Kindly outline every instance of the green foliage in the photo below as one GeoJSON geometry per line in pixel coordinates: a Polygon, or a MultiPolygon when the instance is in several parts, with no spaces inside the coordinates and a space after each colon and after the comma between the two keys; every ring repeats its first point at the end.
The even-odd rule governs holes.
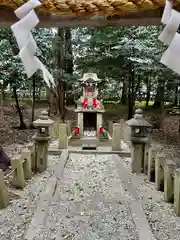
{"type": "MultiPolygon", "coordinates": [[[[18,88],[22,88],[24,89],[31,88],[32,84],[32,83],[31,79],[28,80],[24,70],[24,68],[20,59],[18,55],[19,50],[15,39],[13,36],[11,29],[0,29],[0,65],[1,79],[3,79],[6,86],[9,82],[11,85],[16,84],[17,89],[18,88]],[[12,72],[16,72],[16,77],[10,77],[12,72]]],[[[38,49],[36,54],[45,65],[50,69],[52,66],[52,49],[51,45],[52,39],[54,36],[54,34],[51,29],[35,29],[33,32],[34,37],[37,43],[38,49]]],[[[41,86],[46,84],[42,81],[41,74],[36,74],[37,81],[36,82],[37,86],[41,86]]]]}
{"type": "Polygon", "coordinates": [[[100,78],[105,79],[102,85],[102,92],[101,90],[102,97],[106,97],[108,98],[115,95],[120,96],[121,94],[121,82],[127,81],[128,82],[133,70],[135,79],[135,85],[139,84],[139,88],[143,90],[143,87],[147,85],[150,80],[151,90],[154,91],[157,87],[158,81],[171,82],[174,80],[175,74],[170,70],[159,63],[160,58],[166,48],[158,39],[162,26],[147,26],[145,27],[139,27],[101,28],[97,29],[93,28],[74,29],[74,46],[76,71],[82,75],[83,72],[96,72],[100,78]]]}

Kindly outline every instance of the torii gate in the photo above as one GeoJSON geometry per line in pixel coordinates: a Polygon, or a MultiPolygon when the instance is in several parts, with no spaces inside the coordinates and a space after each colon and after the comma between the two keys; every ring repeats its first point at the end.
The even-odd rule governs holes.
{"type": "MultiPolygon", "coordinates": [[[[91,27],[105,27],[110,26],[117,27],[123,25],[156,25],[160,24],[160,21],[166,0],[41,0],[43,6],[37,9],[38,15],[40,22],[39,27],[84,27],[86,26],[91,27]]],[[[26,0],[0,0],[0,27],[7,27],[11,25],[17,21],[13,11],[26,2],[26,0]]],[[[180,0],[174,0],[174,6],[176,10],[180,9],[180,0]]]]}
{"type": "Polygon", "coordinates": [[[166,25],[163,31],[159,37],[160,40],[169,46],[162,56],[161,61],[164,65],[171,69],[180,75],[180,50],[179,46],[180,38],[180,34],[176,31],[179,29],[180,21],[180,12],[177,11],[180,6],[180,0],[29,0],[28,2],[25,0],[1,0],[0,5],[0,27],[13,25],[11,27],[20,49],[19,56],[21,59],[25,68],[28,78],[32,76],[38,69],[42,69],[43,77],[49,87],[55,84],[53,77],[38,58],[35,55],[37,47],[32,35],[31,30],[38,25],[42,27],[79,27],[88,26],[100,27],[127,25],[149,25],[158,24],[161,22],[166,25]],[[17,24],[12,24],[17,21],[15,14],[20,20],[17,24]],[[38,13],[38,17],[33,8],[37,8],[38,13]],[[162,17],[160,22],[161,15],[162,17]]]}

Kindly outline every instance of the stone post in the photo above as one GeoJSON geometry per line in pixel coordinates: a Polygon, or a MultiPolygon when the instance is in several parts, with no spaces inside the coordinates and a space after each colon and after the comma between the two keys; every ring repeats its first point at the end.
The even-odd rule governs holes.
{"type": "Polygon", "coordinates": [[[168,160],[168,162],[167,160],[164,166],[164,200],[167,202],[173,202],[174,198],[174,175],[176,167],[176,164],[172,161],[168,160]]]}
{"type": "Polygon", "coordinates": [[[178,217],[179,215],[180,217],[180,168],[178,168],[177,170],[176,168],[175,177],[174,192],[174,205],[175,211],[178,217]]]}
{"type": "Polygon", "coordinates": [[[100,128],[101,127],[103,126],[102,113],[97,113],[96,122],[97,120],[97,132],[100,128]]]}
{"type": "Polygon", "coordinates": [[[29,143],[27,146],[28,149],[31,153],[31,167],[32,171],[35,171],[35,147],[34,143],[29,143]]]}
{"type": "Polygon", "coordinates": [[[31,151],[27,149],[29,148],[26,148],[22,151],[21,156],[21,158],[23,162],[24,176],[24,177],[26,180],[31,179],[32,175],[32,171],[31,160],[31,151]]]}
{"type": "Polygon", "coordinates": [[[146,174],[147,176],[148,172],[148,162],[149,154],[151,146],[150,144],[145,144],[144,147],[144,169],[143,170],[144,174],[146,174]]]}
{"type": "Polygon", "coordinates": [[[112,136],[112,133],[113,123],[114,122],[110,121],[108,123],[108,131],[110,136],[112,136]]]}
{"type": "Polygon", "coordinates": [[[13,176],[12,185],[17,188],[23,189],[25,186],[25,181],[24,174],[23,163],[21,157],[17,157],[17,158],[12,159],[11,163],[12,165],[12,169],[14,169],[13,176]]]}
{"type": "Polygon", "coordinates": [[[67,149],[68,145],[68,130],[67,123],[60,123],[59,128],[59,148],[62,149],[67,149]]]}
{"type": "Polygon", "coordinates": [[[120,119],[120,139],[122,140],[124,137],[124,119],[120,119]]]}
{"type": "Polygon", "coordinates": [[[81,138],[84,134],[84,130],[83,117],[83,112],[78,112],[77,126],[79,127],[80,136],[81,138]]]}
{"type": "Polygon", "coordinates": [[[142,166],[143,168],[142,161],[143,151],[142,144],[137,144],[133,143],[132,148],[132,160],[131,165],[132,173],[141,173],[142,171],[142,166]]]}
{"type": "Polygon", "coordinates": [[[8,189],[5,183],[4,174],[2,169],[0,169],[0,209],[5,208],[8,206],[9,202],[8,189]]]}
{"type": "Polygon", "coordinates": [[[120,124],[118,123],[114,123],[113,126],[112,141],[112,151],[119,151],[121,150],[120,141],[120,134],[121,136],[120,132],[121,128],[120,130],[120,124]]]}
{"type": "Polygon", "coordinates": [[[33,138],[35,142],[35,171],[40,172],[42,172],[46,170],[47,166],[48,148],[48,143],[50,139],[49,132],[49,127],[55,122],[48,118],[48,114],[47,111],[43,111],[40,116],[38,120],[37,120],[33,123],[34,125],[37,129],[37,133],[33,138]]]}
{"type": "Polygon", "coordinates": [[[166,158],[164,154],[165,153],[160,153],[156,155],[155,160],[155,182],[156,188],[159,192],[159,190],[163,191],[164,189],[164,166],[166,158]]]}
{"type": "Polygon", "coordinates": [[[134,118],[131,119],[126,122],[126,123],[131,130],[130,131],[130,135],[131,133],[130,139],[132,147],[131,146],[132,152],[132,172],[135,173],[140,173],[143,171],[144,167],[144,151],[146,143],[148,145],[149,145],[150,133],[149,129],[151,128],[151,124],[150,124],[144,119],[143,115],[143,111],[141,109],[137,109],[135,113],[134,118]]]}
{"type": "Polygon", "coordinates": [[[67,126],[68,136],[72,135],[71,134],[72,121],[71,120],[67,120],[67,126]]]}

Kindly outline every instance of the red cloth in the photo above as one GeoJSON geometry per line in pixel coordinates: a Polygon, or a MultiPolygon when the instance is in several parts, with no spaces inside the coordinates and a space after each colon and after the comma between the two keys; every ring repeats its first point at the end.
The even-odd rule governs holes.
{"type": "Polygon", "coordinates": [[[96,108],[97,106],[97,99],[95,98],[93,98],[93,107],[96,108]]]}
{"type": "Polygon", "coordinates": [[[88,99],[86,98],[85,97],[82,103],[85,109],[86,107],[87,109],[87,103],[88,99]]]}
{"type": "Polygon", "coordinates": [[[99,134],[102,134],[104,130],[102,126],[99,130],[99,134]]]}
{"type": "Polygon", "coordinates": [[[79,133],[79,128],[75,128],[74,132],[77,136],[79,133]]]}

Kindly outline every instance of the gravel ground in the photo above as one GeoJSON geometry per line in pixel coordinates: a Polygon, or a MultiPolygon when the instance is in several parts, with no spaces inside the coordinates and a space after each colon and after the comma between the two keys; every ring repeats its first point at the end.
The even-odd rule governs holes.
{"type": "Polygon", "coordinates": [[[44,225],[39,236],[38,240],[66,239],[71,240],[99,240],[138,240],[136,228],[131,215],[129,204],[132,200],[132,196],[125,190],[116,171],[116,166],[111,155],[88,155],[70,154],[70,158],[65,169],[63,178],[56,189],[56,193],[49,207],[49,214],[44,225]]]}
{"type": "MultiPolygon", "coordinates": [[[[136,228],[131,216],[129,204],[132,200],[132,196],[128,192],[126,187],[121,181],[117,173],[117,166],[110,155],[87,155],[71,154],[67,165],[65,169],[62,181],[58,183],[56,193],[49,207],[49,215],[46,220],[44,227],[37,239],[42,240],[62,239],[73,240],[137,240],[136,228]]],[[[136,188],[137,193],[154,235],[157,240],[180,240],[180,218],[176,217],[172,204],[165,203],[163,199],[163,193],[156,190],[154,184],[148,182],[146,176],[142,174],[141,175],[131,174],[130,158],[123,158],[124,167],[128,170],[128,183],[133,183],[136,188]]],[[[29,181],[24,191],[19,192],[21,197],[13,201],[9,207],[0,211],[0,240],[23,240],[25,231],[26,231],[36,207],[40,192],[43,191],[45,184],[54,171],[55,167],[59,160],[59,157],[51,157],[49,166],[47,171],[40,175],[35,175],[31,181],[29,181]]],[[[123,142],[123,149],[129,148],[123,142]]]]}
{"type": "Polygon", "coordinates": [[[159,240],[179,240],[180,238],[180,218],[175,215],[173,207],[173,204],[169,204],[164,201],[163,192],[160,192],[155,189],[155,184],[148,181],[146,176],[143,174],[139,175],[133,174],[130,173],[131,169],[130,164],[131,159],[125,158],[127,159],[123,159],[124,164],[129,173],[129,177],[136,187],[136,190],[140,199],[145,213],[149,222],[149,224],[156,239],[159,240]]]}
{"type": "Polygon", "coordinates": [[[43,191],[43,190],[48,179],[53,173],[54,171],[54,167],[58,163],[59,159],[59,157],[49,157],[49,164],[48,168],[44,173],[35,175],[34,176],[27,184],[24,190],[22,191],[14,191],[15,193],[19,195],[18,199],[16,199],[12,200],[11,204],[6,209],[0,210],[0,240],[20,240],[24,239],[23,236],[27,227],[30,222],[36,208],[37,200],[38,202],[40,192],[43,191]]]}

